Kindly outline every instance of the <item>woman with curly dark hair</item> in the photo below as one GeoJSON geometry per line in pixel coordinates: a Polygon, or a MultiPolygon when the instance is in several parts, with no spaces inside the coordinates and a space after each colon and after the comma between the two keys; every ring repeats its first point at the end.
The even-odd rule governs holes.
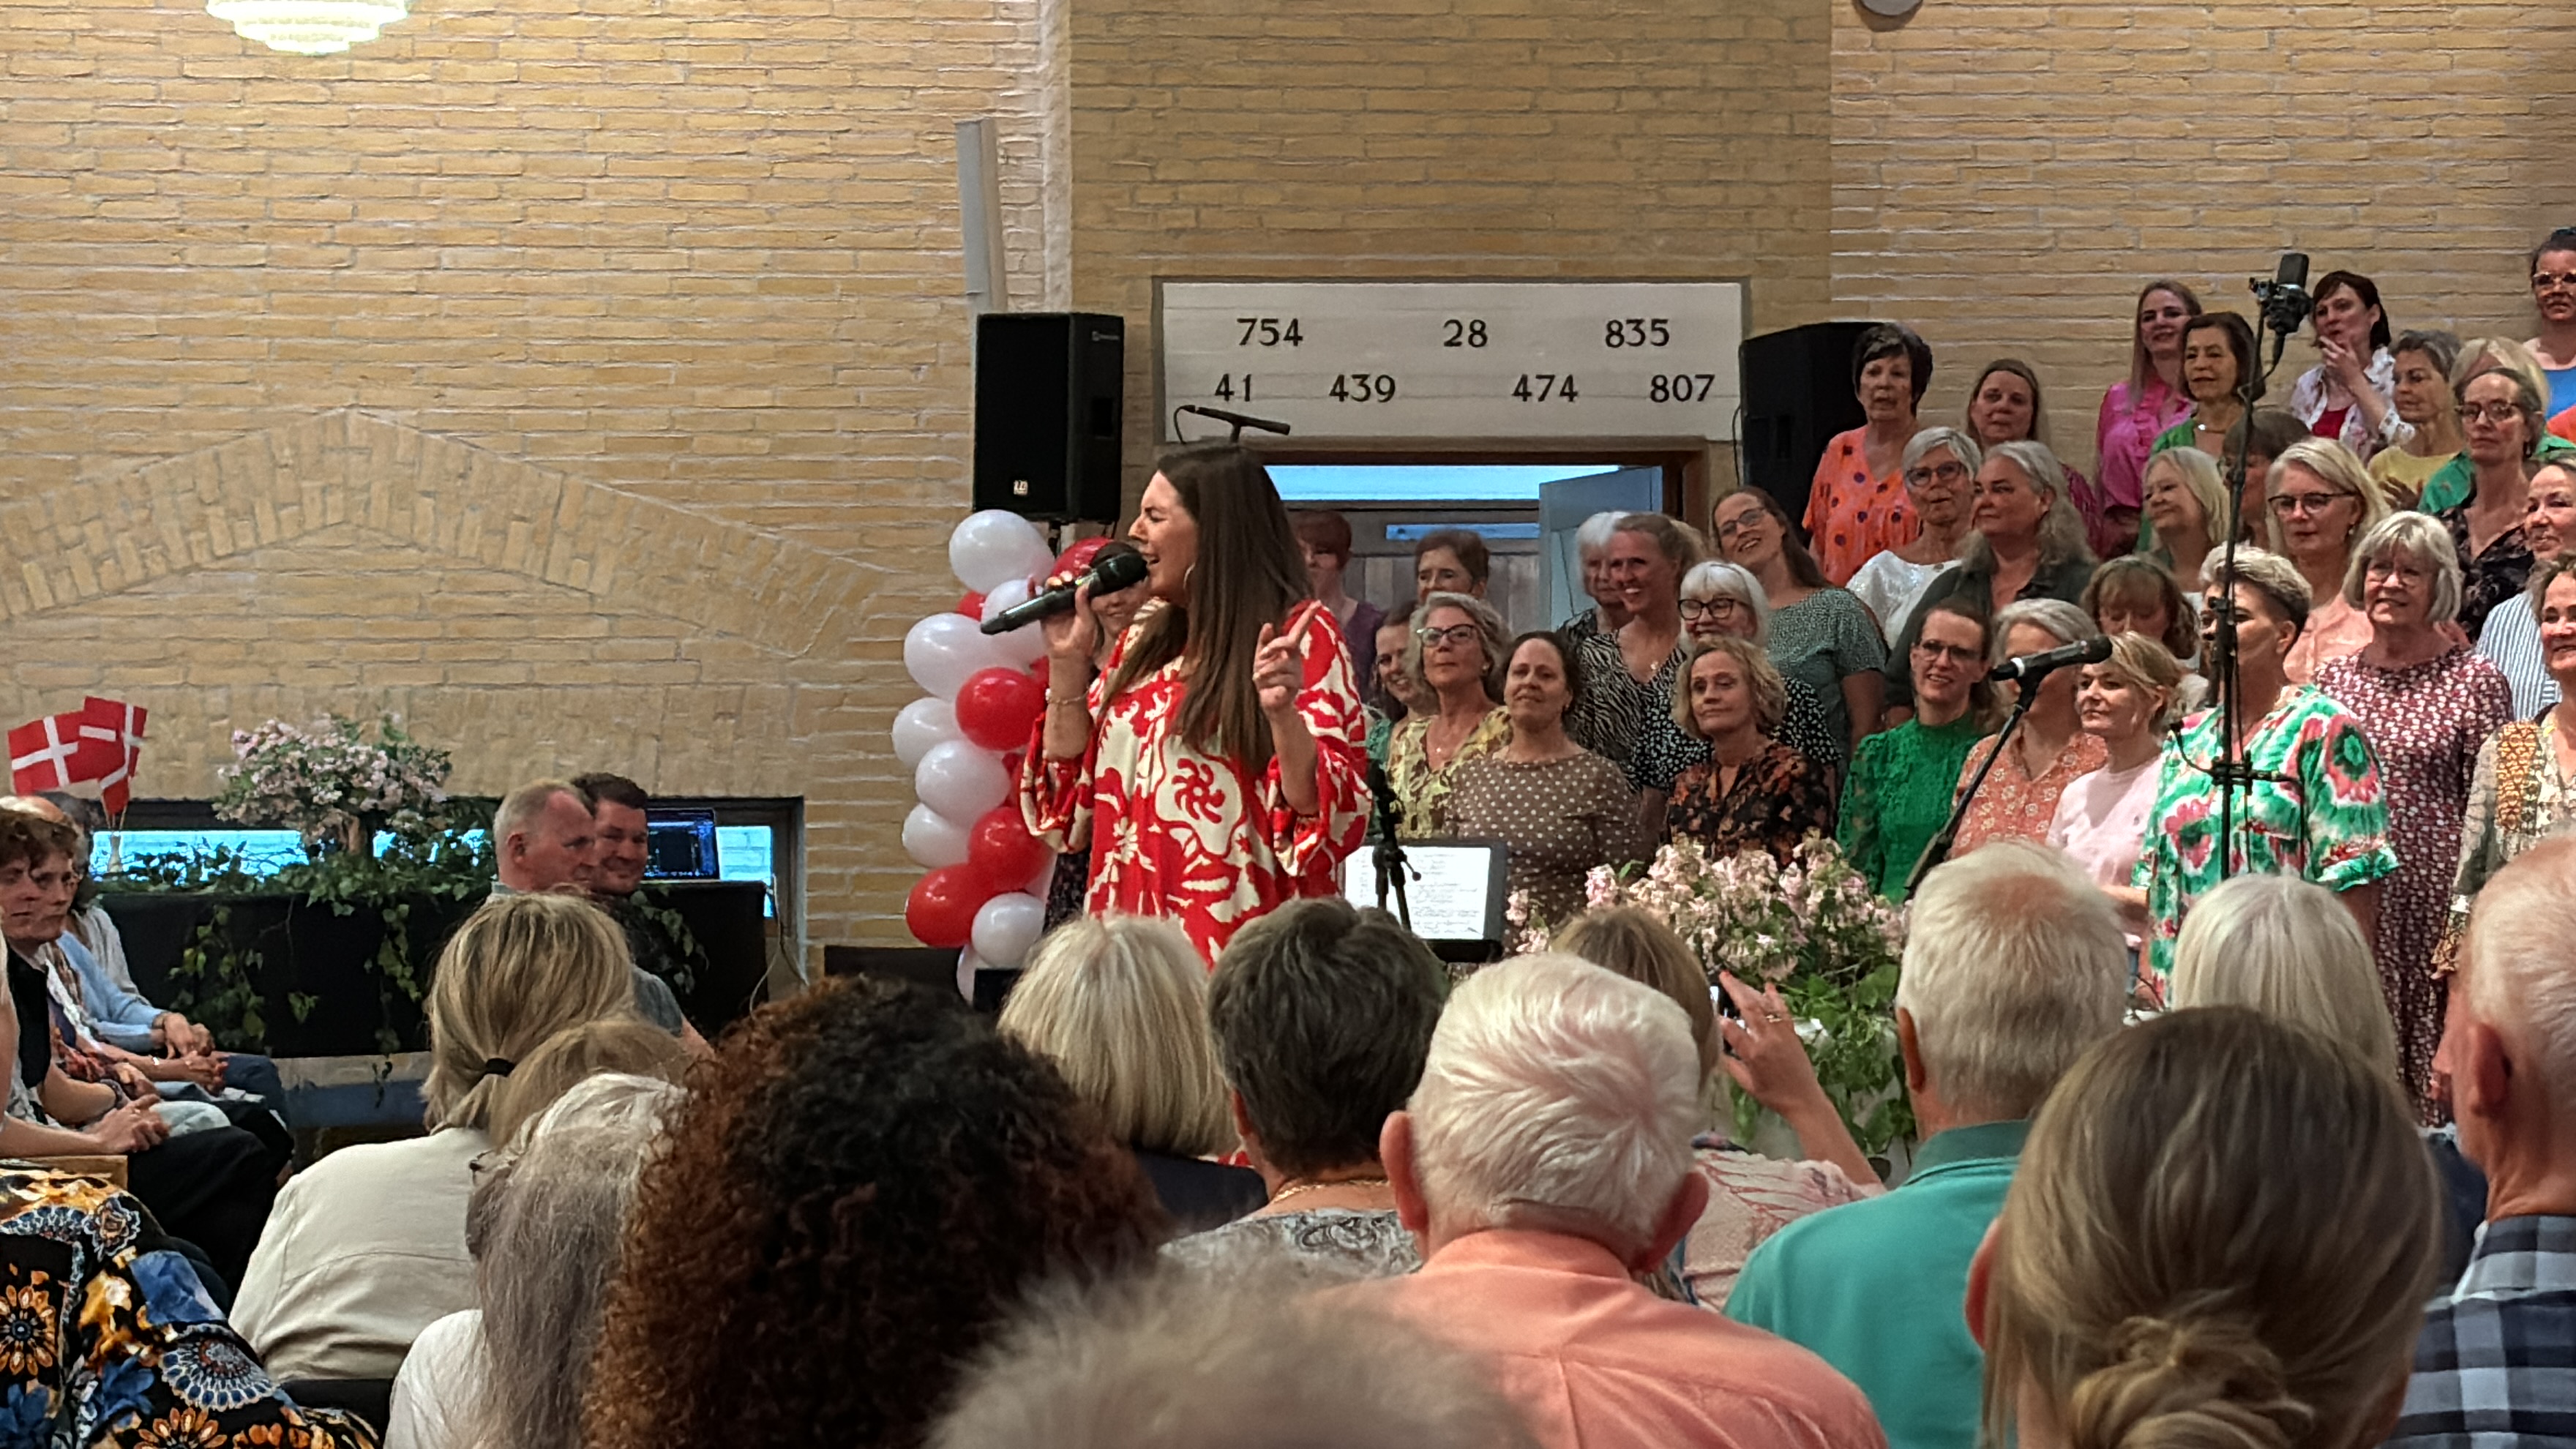
{"type": "Polygon", "coordinates": [[[827,984],[755,1013],[695,1073],[666,1150],[641,1179],[619,1278],[611,1292],[585,1413],[589,1449],[655,1449],[667,1445],[912,1445],[921,1440],[956,1376],[1028,1284],[1057,1271],[1112,1267],[1147,1258],[1161,1221],[1132,1157],[1096,1128],[1053,1068],[956,1005],[909,988],[862,979],[827,984]]]}

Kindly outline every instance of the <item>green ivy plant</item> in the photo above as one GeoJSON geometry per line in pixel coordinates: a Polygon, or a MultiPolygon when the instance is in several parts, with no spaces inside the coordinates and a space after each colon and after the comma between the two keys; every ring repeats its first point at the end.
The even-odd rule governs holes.
{"type": "MultiPolygon", "coordinates": [[[[382,940],[369,966],[379,997],[378,1046],[389,1055],[404,1046],[392,1024],[397,998],[417,1006],[424,996],[421,965],[412,956],[409,926],[415,899],[459,904],[490,892],[496,862],[488,838],[475,838],[470,832],[488,832],[489,808],[462,812],[470,818],[437,831],[396,829],[381,852],[334,849],[327,840],[305,861],[262,875],[231,850],[140,857],[100,882],[106,890],[178,895],[287,897],[305,908],[327,909],[340,917],[371,911],[383,922],[382,940]]],[[[197,1020],[237,1050],[265,1051],[267,1043],[260,952],[235,941],[230,904],[217,904],[195,930],[173,973],[170,1007],[197,1020]]],[[[291,992],[287,1004],[298,1022],[308,1017],[316,998],[291,992]]]]}

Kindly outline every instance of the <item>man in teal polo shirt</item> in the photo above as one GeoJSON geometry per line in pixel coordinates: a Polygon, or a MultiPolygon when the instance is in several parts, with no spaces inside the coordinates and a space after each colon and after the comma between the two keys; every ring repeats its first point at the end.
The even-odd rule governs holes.
{"type": "Polygon", "coordinates": [[[2129,964],[2123,932],[2110,901],[2060,853],[2027,841],[1990,844],[1930,873],[1916,897],[1896,1001],[1898,1036],[1910,1095],[1924,1139],[1909,1178],[1894,1192],[1793,1222],[1753,1251],[1725,1307],[1726,1315],[1810,1348],[1863,1389],[1895,1449],[1974,1449],[1979,1434],[1982,1357],[1962,1315],[1970,1262],[2005,1199],[2031,1116],[2054,1083],[2090,1046],[2120,1029],[2129,964]]]}

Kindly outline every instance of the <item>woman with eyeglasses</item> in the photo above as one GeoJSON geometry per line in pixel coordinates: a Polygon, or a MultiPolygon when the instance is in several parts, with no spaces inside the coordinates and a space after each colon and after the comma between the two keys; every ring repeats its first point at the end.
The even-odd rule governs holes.
{"type": "Polygon", "coordinates": [[[1984,616],[1968,599],[1953,597],[1923,611],[1918,635],[1907,646],[1915,711],[1906,722],[1861,741],[1844,786],[1837,839],[1846,857],[1882,897],[1902,901],[1906,882],[1923,851],[1948,817],[1961,767],[1972,747],[1994,729],[1994,692],[1985,680],[1988,627],[1984,616]]]}
{"type": "MultiPolygon", "coordinates": [[[[2483,335],[2462,342],[2447,378],[2455,401],[2468,381],[2489,371],[2509,371],[2527,381],[2533,397],[2546,401],[2551,391],[2548,375],[2533,353],[2517,340],[2483,335]]],[[[2464,443],[2463,450],[2442,466],[2425,484],[2416,505],[2419,511],[2437,516],[2472,497],[2478,467],[2464,443]]],[[[2531,457],[2536,464],[2576,457],[2576,442],[2543,428],[2531,457]]]]}
{"type": "Polygon", "coordinates": [[[2371,640],[2371,623],[2362,610],[2346,600],[2345,582],[2355,543],[2389,514],[2385,496],[2370,480],[2360,460],[2337,441],[2311,437],[2292,444],[2272,465],[2267,483],[2267,530],[2271,549],[2293,561],[2308,584],[2313,602],[2309,620],[2284,662],[2291,682],[2312,681],[2321,666],[2361,651],[2371,640]]]}
{"type": "Polygon", "coordinates": [[[2098,483],[2108,512],[2116,517],[2123,508],[2133,514],[2144,507],[2144,469],[2160,434],[2190,418],[2193,400],[2184,385],[2182,351],[2184,325],[2202,309],[2191,288],[2171,279],[2155,279],[2142,287],[2134,313],[2132,346],[2128,377],[2108,388],[2097,416],[2098,483]]]}
{"type": "Polygon", "coordinates": [[[1969,532],[1970,482],[1984,458],[1981,447],[1962,430],[1944,426],[1922,429],[1908,444],[1901,463],[1907,499],[1920,523],[1920,531],[1913,539],[1875,554],[1845,586],[1870,611],[1885,638],[1892,644],[1928,584],[1953,563],[1969,532]]]}
{"type": "Polygon", "coordinates": [[[2217,581],[2218,555],[2208,562],[2202,616],[2206,659],[2222,625],[2221,597],[2231,603],[2236,633],[2233,674],[2212,670],[2213,688],[2236,693],[2234,759],[2254,773],[2223,806],[2214,772],[2227,753],[2224,708],[2202,710],[2165,742],[2137,883],[2148,894],[2147,989],[2160,998],[2172,971],[2176,939],[2187,911],[2226,877],[2253,873],[2295,875],[2335,890],[2367,937],[2374,931],[2381,881],[2398,868],[2388,837],[2388,811],[2375,754],[2358,718],[2318,689],[2289,680],[2284,662],[2311,610],[2308,586],[2294,563],[2266,550],[2249,547],[2238,550],[2235,588],[2223,597],[2217,581]]]}
{"type": "Polygon", "coordinates": [[[2378,757],[2400,869],[2384,884],[2373,943],[2381,984],[2397,1034],[2406,1084],[2421,1120],[2433,1125],[2446,1117],[2432,1083],[2432,1058],[2442,1032],[2446,988],[2433,957],[2447,918],[2469,789],[2480,745],[2511,719],[2511,688],[2501,673],[2446,629],[2459,606],[2462,580],[2449,532],[2437,521],[2412,511],[2389,516],[2363,535],[2339,593],[2364,614],[2371,634],[2363,650],[2320,668],[2315,684],[2358,718],[2378,757]]]}
{"type": "MultiPolygon", "coordinates": [[[[1772,615],[1763,586],[1740,564],[1713,560],[1695,565],[1683,581],[1679,606],[1689,647],[1700,648],[1722,637],[1744,638],[1768,648],[1772,615]]],[[[1669,713],[1647,720],[1637,747],[1637,775],[1649,821],[1661,822],[1663,805],[1680,772],[1707,759],[1707,744],[1686,733],[1669,713]]],[[[1844,744],[1828,722],[1823,699],[1802,679],[1784,676],[1787,708],[1773,737],[1829,767],[1837,766],[1844,744]]]]}
{"type": "Polygon", "coordinates": [[[2529,264],[2532,292],[2539,321],[2539,332],[2525,344],[2539,362],[2549,383],[2546,411],[2552,419],[2576,406],[2576,228],[2562,227],[2553,231],[2530,255],[2529,264]]]}
{"type": "MultiPolygon", "coordinates": [[[[2095,567],[2080,518],[2065,493],[2062,465],[2043,444],[2021,440],[1990,449],[1971,484],[1973,535],[1962,548],[1958,566],[1939,575],[1926,589],[1916,612],[1918,618],[1934,601],[1961,597],[1988,620],[2016,601],[2047,598],[2072,604],[2081,598],[2095,567]]],[[[1910,661],[1904,656],[1919,628],[1910,620],[1885,674],[1887,698],[1904,706],[1910,694],[1910,661]]]]}
{"type": "Polygon", "coordinates": [[[2392,331],[2373,280],[2352,271],[2328,272],[2312,289],[2312,330],[2323,360],[2296,379],[2289,408],[2314,436],[2340,442],[2364,462],[2382,448],[2401,441],[2412,432],[2393,408],[2392,331]]]}
{"type": "Polygon", "coordinates": [[[2517,370],[2498,368],[2473,375],[2457,389],[2473,477],[2470,496],[2436,515],[2451,531],[2464,579],[2459,625],[2474,636],[2495,607],[2523,588],[2534,562],[2522,528],[2529,488],[2543,427],[2542,398],[2532,382],[2517,370]]]}
{"type": "Polygon", "coordinates": [[[1785,682],[1765,651],[1748,639],[1722,636],[1695,651],[1673,699],[1674,722],[1708,746],[1710,758],[1684,771],[1674,784],[1665,819],[1667,839],[1695,838],[1714,860],[1725,860],[1749,850],[1764,850],[1784,867],[1810,832],[1830,833],[1835,822],[1831,778],[1824,766],[1773,738],[1785,710],[1785,682]]]}
{"type": "Polygon", "coordinates": [[[1454,785],[1457,766],[1499,750],[1509,737],[1509,721],[1500,701],[1500,683],[1508,644],[1499,615],[1484,600],[1462,593],[1435,591],[1425,598],[1406,650],[1404,667],[1419,697],[1433,702],[1394,729],[1384,767],[1397,801],[1399,834],[1408,838],[1426,837],[1438,829],[1442,804],[1454,785]]]}
{"type": "Polygon", "coordinates": [[[1750,572],[1763,588],[1771,612],[1765,645],[1782,675],[1803,680],[1823,702],[1837,746],[1828,763],[1838,771],[1848,758],[1849,748],[1878,728],[1883,700],[1884,640],[1875,621],[1855,596],[1829,583],[1795,535],[1781,506],[1760,488],[1741,488],[1717,503],[1713,519],[1719,547],[1729,560],[1750,572]]]}

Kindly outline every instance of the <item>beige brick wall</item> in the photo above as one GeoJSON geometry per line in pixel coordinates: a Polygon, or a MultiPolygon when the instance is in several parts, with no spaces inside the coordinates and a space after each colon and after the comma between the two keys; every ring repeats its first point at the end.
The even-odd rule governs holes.
{"type": "Polygon", "coordinates": [[[1063,295],[1065,187],[1044,188],[1049,110],[1062,151],[1062,5],[1010,0],[766,0],[755,15],[618,0],[427,0],[377,41],[339,57],[289,57],[242,40],[187,0],[22,0],[0,18],[0,535],[10,659],[0,709],[13,722],[106,686],[154,708],[147,792],[207,795],[229,731],[268,716],[395,707],[458,757],[458,785],[487,792],[540,772],[613,767],[664,791],[806,795],[813,937],[885,937],[912,874],[894,834],[912,795],[883,730],[912,690],[897,657],[904,627],[954,595],[938,546],[964,509],[970,393],[953,149],[958,118],[1001,115],[1015,294],[1043,298],[1051,249],[1063,295]],[[409,500],[382,517],[365,498],[409,500]]]}
{"type": "MultiPolygon", "coordinates": [[[[2146,278],[2170,274],[2197,287],[2205,305],[2251,312],[2246,282],[2291,247],[2311,253],[2316,271],[2356,269],[2378,282],[2393,325],[2531,334],[2524,253],[2550,226],[2576,223],[2576,170],[2564,164],[2552,122],[2576,97],[2576,12],[2503,0],[2289,6],[2238,3],[1927,3],[1902,25],[1878,29],[1856,7],[1837,3],[1833,39],[1834,303],[1841,314],[1895,317],[1921,327],[1938,358],[1926,416],[1953,421],[1982,362],[2015,353],[2038,365],[2048,386],[2054,443],[2089,471],[2102,389],[2126,373],[2131,301],[2146,278]]],[[[2277,398],[2317,354],[2296,339],[2274,383],[2277,398]]]]}
{"type": "Polygon", "coordinates": [[[1755,327],[1811,321],[1829,309],[1828,15],[1798,0],[1420,0],[1390,6],[1314,0],[1248,5],[1235,0],[1073,0],[1072,33],[1075,290],[1078,305],[1127,315],[1130,488],[1156,449],[1150,316],[1155,278],[1748,278],[1755,327]]]}

